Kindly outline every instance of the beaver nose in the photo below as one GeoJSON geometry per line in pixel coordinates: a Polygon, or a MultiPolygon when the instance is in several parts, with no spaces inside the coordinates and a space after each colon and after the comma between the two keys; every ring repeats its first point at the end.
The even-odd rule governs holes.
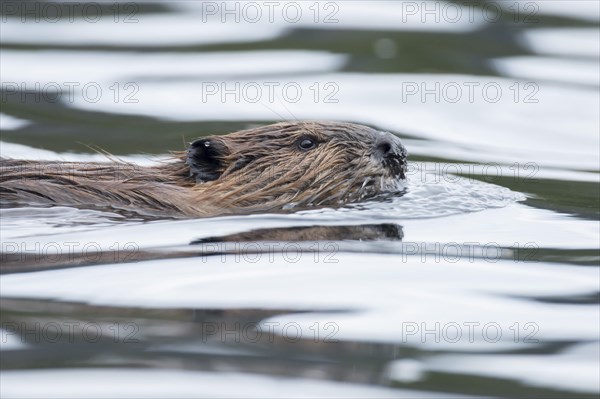
{"type": "Polygon", "coordinates": [[[376,152],[378,152],[380,156],[385,157],[389,155],[392,151],[392,145],[389,141],[385,140],[376,144],[376,152]]]}
{"type": "Polygon", "coordinates": [[[379,132],[376,138],[374,148],[374,155],[382,160],[389,158],[402,158],[406,157],[406,150],[402,144],[399,138],[395,136],[390,133],[384,132],[379,132]]]}
{"type": "Polygon", "coordinates": [[[374,145],[374,149],[373,154],[376,159],[382,162],[384,166],[390,170],[393,174],[403,178],[405,177],[407,152],[405,148],[398,137],[386,132],[378,132],[374,145]]]}

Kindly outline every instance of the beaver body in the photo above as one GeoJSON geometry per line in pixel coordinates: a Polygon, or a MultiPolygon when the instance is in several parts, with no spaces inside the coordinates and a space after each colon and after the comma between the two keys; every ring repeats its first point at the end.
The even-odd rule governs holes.
{"type": "Polygon", "coordinates": [[[154,166],[142,166],[118,161],[85,163],[81,162],[40,161],[0,159],[0,197],[4,206],[12,204],[38,204],[72,206],[84,208],[111,208],[143,214],[179,217],[199,217],[301,209],[326,206],[339,206],[368,199],[381,194],[395,192],[400,189],[406,173],[406,151],[397,137],[362,125],[334,122],[285,122],[223,135],[203,138],[191,143],[186,151],[172,154],[172,159],[154,166]]]}

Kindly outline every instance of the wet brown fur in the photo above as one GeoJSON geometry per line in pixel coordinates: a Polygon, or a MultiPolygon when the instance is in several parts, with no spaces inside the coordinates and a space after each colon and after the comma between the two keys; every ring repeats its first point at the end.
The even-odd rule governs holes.
{"type": "Polygon", "coordinates": [[[0,160],[0,195],[3,204],[17,203],[62,205],[89,208],[116,208],[145,214],[181,217],[190,216],[210,216],[274,211],[321,206],[336,206],[369,198],[375,195],[396,190],[405,170],[405,164],[400,161],[402,170],[400,174],[373,155],[373,149],[382,138],[389,139],[399,146],[402,159],[407,155],[395,137],[361,125],[333,122],[284,122],[277,124],[205,138],[216,151],[210,171],[220,176],[214,180],[203,181],[190,165],[190,151],[173,153],[172,160],[153,166],[141,166],[112,159],[108,162],[83,162],[37,161],[4,159],[0,160]],[[306,151],[299,148],[298,142],[308,137],[317,142],[316,148],[306,151]]]}

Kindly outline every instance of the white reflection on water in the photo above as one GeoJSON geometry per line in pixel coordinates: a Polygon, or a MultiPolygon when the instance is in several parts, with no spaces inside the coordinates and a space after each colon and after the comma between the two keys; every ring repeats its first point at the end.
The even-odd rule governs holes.
{"type": "MultiPolygon", "coordinates": [[[[347,58],[345,55],[314,51],[255,51],[200,53],[186,53],[174,55],[170,53],[152,53],[148,54],[129,52],[118,53],[87,51],[52,51],[26,52],[0,49],[1,64],[3,69],[2,80],[5,85],[9,82],[17,82],[30,90],[36,89],[36,84],[42,87],[52,83],[58,84],[62,90],[66,90],[65,82],[79,82],[81,87],[88,82],[98,83],[103,89],[108,90],[112,83],[130,81],[138,84],[142,81],[168,79],[178,79],[193,80],[231,76],[243,77],[264,76],[275,74],[314,73],[334,71],[342,67],[347,58]],[[76,66],[75,68],[62,68],[65,64],[76,66]],[[39,58],[44,59],[44,64],[39,64],[39,58]]],[[[79,95],[82,90],[74,90],[79,95]]]]}
{"type": "Polygon", "coordinates": [[[595,28],[564,28],[560,29],[552,28],[542,28],[522,32],[522,38],[525,44],[532,49],[535,53],[552,55],[573,56],[596,58],[600,57],[600,31],[595,28]]]}
{"type": "Polygon", "coordinates": [[[0,113],[0,130],[15,130],[20,128],[29,124],[31,122],[26,120],[2,113],[0,113]]]}
{"type": "Polygon", "coordinates": [[[551,386],[577,392],[600,392],[600,364],[598,360],[600,353],[600,347],[598,342],[577,345],[554,356],[550,362],[544,355],[484,355],[434,356],[428,359],[425,366],[426,370],[441,371],[459,374],[472,374],[486,376],[501,377],[521,381],[534,386],[545,387],[551,386]],[[569,370],[569,374],[565,374],[565,370],[569,370]]]}
{"type": "MultiPolygon", "coordinates": [[[[513,76],[520,79],[525,79],[541,81],[549,81],[569,83],[593,86],[600,86],[600,77],[598,72],[600,65],[597,60],[590,60],[586,59],[580,60],[567,59],[556,57],[526,56],[520,56],[516,57],[509,57],[501,59],[493,60],[493,64],[497,70],[504,75],[509,76],[513,76]],[[566,74],[565,71],[571,71],[566,74]]],[[[595,32],[600,34],[600,30],[595,32]]]]}
{"type": "Polygon", "coordinates": [[[0,329],[0,352],[5,351],[20,350],[29,348],[29,345],[25,344],[22,339],[11,332],[4,329],[0,329]]]}
{"type": "Polygon", "coordinates": [[[318,28],[331,30],[356,29],[372,30],[466,32],[476,30],[484,24],[482,12],[473,12],[473,7],[468,8],[457,5],[445,13],[448,17],[430,16],[423,22],[423,10],[441,9],[442,3],[435,1],[408,1],[330,2],[336,8],[326,7],[323,3],[317,15],[313,3],[307,2],[270,2],[257,2],[263,17],[257,20],[253,16],[245,18],[241,11],[241,3],[233,3],[227,6],[222,2],[211,2],[218,7],[226,7],[232,11],[237,6],[240,10],[237,17],[230,15],[222,24],[220,11],[216,16],[204,11],[206,5],[199,1],[164,2],[163,5],[178,11],[159,15],[135,13],[131,23],[123,23],[124,15],[119,15],[116,23],[114,13],[109,13],[93,23],[79,17],[70,22],[61,22],[58,30],[56,21],[41,19],[34,23],[22,24],[20,16],[3,20],[2,40],[6,43],[17,44],[132,46],[148,47],[176,45],[180,46],[267,41],[283,36],[291,29],[306,28],[318,28]],[[286,3],[291,3],[300,9],[299,18],[282,13],[286,3]],[[269,15],[272,6],[279,8],[269,15]]]}
{"type": "Polygon", "coordinates": [[[218,22],[210,22],[202,23],[200,15],[186,14],[136,15],[137,22],[131,23],[115,23],[113,14],[92,23],[82,18],[77,18],[70,22],[66,19],[59,23],[42,19],[36,22],[30,17],[31,23],[22,24],[20,17],[14,18],[7,18],[2,24],[2,39],[4,43],[47,45],[104,45],[139,46],[144,47],[178,45],[200,45],[233,42],[249,42],[273,39],[282,34],[284,28],[276,27],[272,29],[248,29],[248,24],[222,24],[218,22]]]}
{"type": "Polygon", "coordinates": [[[431,399],[459,398],[464,396],[449,395],[432,392],[373,387],[362,385],[336,382],[320,381],[308,378],[286,378],[228,372],[215,373],[160,369],[134,369],[128,368],[100,369],[88,368],[82,369],[3,371],[0,375],[0,391],[2,397],[21,398],[41,397],[50,398],[76,398],[89,397],[93,391],[93,397],[112,398],[134,397],[139,398],[262,398],[346,398],[400,398],[431,399]]]}

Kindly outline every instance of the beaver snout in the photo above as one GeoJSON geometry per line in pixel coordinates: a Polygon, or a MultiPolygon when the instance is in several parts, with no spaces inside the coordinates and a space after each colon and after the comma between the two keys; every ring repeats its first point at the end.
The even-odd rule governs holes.
{"type": "Polygon", "coordinates": [[[375,159],[383,163],[384,166],[390,170],[391,174],[401,179],[405,179],[406,169],[406,163],[407,151],[398,137],[386,132],[378,132],[374,146],[373,155],[375,159]]]}

